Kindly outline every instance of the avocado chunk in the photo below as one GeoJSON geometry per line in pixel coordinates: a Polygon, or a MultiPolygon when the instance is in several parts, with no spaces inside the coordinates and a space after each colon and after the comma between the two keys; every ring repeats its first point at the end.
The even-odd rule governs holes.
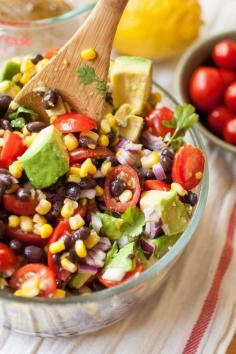
{"type": "Polygon", "coordinates": [[[150,241],[155,247],[155,249],[154,254],[157,259],[159,259],[167,253],[174,245],[178,240],[180,238],[181,234],[176,234],[178,235],[167,235],[159,237],[150,241]]]}
{"type": "Polygon", "coordinates": [[[14,99],[17,94],[20,90],[20,87],[15,84],[14,82],[7,80],[0,82],[0,96],[8,96],[14,99]]]}
{"type": "Polygon", "coordinates": [[[11,80],[16,74],[20,72],[20,64],[14,61],[10,60],[7,60],[1,70],[0,75],[0,81],[11,80]]]}
{"type": "Polygon", "coordinates": [[[125,127],[120,127],[119,129],[120,135],[124,138],[133,142],[136,142],[139,138],[141,134],[144,124],[144,119],[141,117],[133,115],[131,115],[127,117],[127,126],[125,127]]]}
{"type": "Polygon", "coordinates": [[[176,192],[174,191],[165,192],[165,191],[152,190],[152,191],[143,192],[140,202],[140,206],[142,211],[146,209],[154,209],[157,213],[162,221],[164,230],[167,235],[173,235],[181,233],[185,230],[187,226],[189,221],[189,217],[184,204],[180,201],[178,196],[176,192]]]}
{"type": "Polygon", "coordinates": [[[57,180],[69,170],[69,158],[68,153],[64,144],[61,133],[52,125],[51,125],[42,130],[27,150],[21,157],[20,160],[22,163],[27,176],[34,187],[41,189],[48,187],[55,183],[57,180]]]}
{"type": "Polygon", "coordinates": [[[88,280],[91,276],[92,275],[88,273],[84,273],[82,274],[78,274],[73,277],[72,278],[70,281],[70,286],[75,289],[80,289],[88,280]]]}
{"type": "Polygon", "coordinates": [[[148,59],[140,57],[133,57],[123,56],[117,58],[114,63],[111,70],[111,82],[113,86],[113,100],[115,108],[118,109],[121,105],[126,103],[131,105],[132,109],[132,113],[138,115],[142,113],[144,109],[145,104],[147,103],[151,93],[152,83],[152,61],[148,59]]]}

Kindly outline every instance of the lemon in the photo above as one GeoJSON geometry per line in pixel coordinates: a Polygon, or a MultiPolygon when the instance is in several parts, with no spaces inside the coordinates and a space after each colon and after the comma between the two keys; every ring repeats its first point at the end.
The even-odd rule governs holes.
{"type": "Polygon", "coordinates": [[[201,24],[201,9],[198,0],[129,0],[127,7],[124,13],[118,28],[114,44],[115,49],[122,54],[146,56],[152,58],[168,58],[180,54],[193,40],[197,38],[201,24]]]}

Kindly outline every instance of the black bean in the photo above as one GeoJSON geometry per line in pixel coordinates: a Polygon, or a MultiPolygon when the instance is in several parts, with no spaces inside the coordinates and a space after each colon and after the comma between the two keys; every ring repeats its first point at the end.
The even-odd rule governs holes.
{"type": "Polygon", "coordinates": [[[165,172],[167,172],[171,171],[173,162],[173,160],[166,156],[163,156],[162,155],[161,160],[160,162],[165,172]]]}
{"type": "Polygon", "coordinates": [[[95,141],[91,138],[87,136],[80,136],[79,139],[79,145],[82,147],[87,147],[89,145],[96,145],[95,141]]]}
{"type": "Polygon", "coordinates": [[[31,195],[31,194],[29,190],[25,188],[19,188],[16,193],[17,198],[22,201],[26,201],[30,199],[31,195]]]}
{"type": "Polygon", "coordinates": [[[119,178],[115,178],[112,182],[110,188],[110,190],[112,197],[119,197],[122,192],[127,188],[126,182],[123,179],[119,178]]]}
{"type": "Polygon", "coordinates": [[[19,240],[15,239],[13,239],[12,241],[11,239],[9,246],[10,244],[11,249],[17,254],[21,254],[22,250],[23,250],[23,246],[21,242],[19,240]]]}
{"type": "Polygon", "coordinates": [[[105,289],[105,285],[104,287],[99,281],[95,280],[92,282],[92,289],[95,291],[100,291],[104,289],[105,289]]]}
{"type": "Polygon", "coordinates": [[[75,201],[77,201],[79,199],[80,193],[80,188],[78,184],[74,183],[70,183],[66,185],[65,195],[66,197],[75,201]]]}
{"type": "Polygon", "coordinates": [[[78,240],[86,240],[90,234],[90,229],[87,227],[81,227],[80,229],[73,232],[72,234],[72,238],[74,242],[78,240]]]}
{"type": "Polygon", "coordinates": [[[195,206],[197,204],[198,198],[197,194],[191,191],[189,191],[187,195],[183,197],[182,196],[182,201],[185,203],[192,205],[190,206],[195,206]]]}
{"type": "Polygon", "coordinates": [[[0,125],[1,129],[5,130],[9,130],[11,131],[13,130],[10,123],[7,119],[0,119],[0,125]]]}
{"type": "Polygon", "coordinates": [[[0,99],[0,117],[4,117],[7,112],[7,111],[12,100],[12,98],[8,96],[1,96],[0,99]]]}
{"type": "Polygon", "coordinates": [[[0,239],[3,239],[5,235],[6,228],[6,224],[1,220],[0,221],[0,239]]]}
{"type": "Polygon", "coordinates": [[[99,159],[92,158],[92,162],[96,167],[98,170],[100,168],[103,162],[103,160],[99,159]]]}
{"type": "Polygon", "coordinates": [[[175,155],[173,148],[167,148],[163,150],[161,155],[164,156],[165,156],[171,159],[174,159],[175,155]]]}
{"type": "Polygon", "coordinates": [[[111,132],[108,134],[109,144],[110,145],[111,145],[115,142],[116,136],[117,135],[113,132],[111,132]]]}
{"type": "Polygon", "coordinates": [[[43,104],[45,108],[46,109],[48,110],[53,108],[57,105],[59,97],[57,92],[54,90],[49,90],[44,94],[43,99],[43,104]]]}
{"type": "Polygon", "coordinates": [[[91,189],[95,187],[96,187],[96,181],[94,179],[90,178],[83,178],[78,184],[80,189],[91,189]]]}
{"type": "Polygon", "coordinates": [[[57,201],[52,204],[52,207],[49,213],[47,215],[46,213],[46,218],[51,221],[52,221],[57,217],[61,214],[60,213],[62,206],[63,203],[59,201],[57,201]]]}
{"type": "Polygon", "coordinates": [[[117,157],[111,156],[107,158],[108,159],[106,160],[110,162],[112,167],[114,167],[118,165],[118,160],[115,158],[117,157]]]}
{"type": "Polygon", "coordinates": [[[155,174],[154,174],[152,169],[145,169],[143,168],[139,170],[138,173],[139,177],[142,179],[155,179],[155,174]]]}
{"type": "Polygon", "coordinates": [[[8,214],[5,208],[4,207],[0,207],[0,220],[5,220],[8,216],[8,214]]]}
{"type": "Polygon", "coordinates": [[[111,92],[107,92],[105,96],[105,99],[106,103],[111,104],[109,105],[113,106],[113,100],[112,93],[111,92]]]}
{"type": "Polygon", "coordinates": [[[60,254],[54,254],[52,257],[53,261],[56,266],[60,267],[60,263],[61,259],[59,258],[61,258],[60,254]]]}
{"type": "Polygon", "coordinates": [[[37,65],[43,58],[44,57],[40,54],[38,54],[32,59],[31,60],[34,65],[37,65]]]}
{"type": "Polygon", "coordinates": [[[0,174],[0,184],[5,185],[6,189],[9,189],[12,185],[12,180],[10,175],[4,174],[0,174]]]}
{"type": "Polygon", "coordinates": [[[76,264],[77,263],[78,263],[79,258],[76,253],[74,246],[72,246],[69,251],[69,258],[71,261],[72,262],[76,264]]]}
{"type": "Polygon", "coordinates": [[[7,188],[6,188],[5,184],[1,183],[3,184],[0,184],[0,201],[2,201],[3,196],[7,188]]]}
{"type": "Polygon", "coordinates": [[[98,185],[103,188],[104,188],[105,182],[105,178],[103,177],[99,177],[101,178],[96,178],[96,181],[97,185],[98,185]]]}
{"type": "Polygon", "coordinates": [[[35,132],[39,132],[46,127],[46,124],[44,122],[36,121],[35,122],[31,122],[26,125],[27,130],[32,133],[35,132]]]}
{"type": "Polygon", "coordinates": [[[64,235],[59,239],[64,242],[65,248],[67,251],[72,245],[72,237],[68,235],[64,234],[66,235],[64,235]]]}
{"type": "Polygon", "coordinates": [[[171,184],[172,182],[172,177],[171,172],[167,172],[169,173],[166,173],[166,179],[163,181],[166,182],[167,184],[171,184]]]}
{"type": "Polygon", "coordinates": [[[44,259],[45,255],[43,250],[39,247],[35,246],[27,246],[26,248],[25,246],[24,253],[25,255],[29,261],[29,262],[36,263],[40,262],[44,259]]]}
{"type": "Polygon", "coordinates": [[[10,175],[10,174],[9,170],[2,168],[0,168],[0,174],[3,174],[10,175]]]}

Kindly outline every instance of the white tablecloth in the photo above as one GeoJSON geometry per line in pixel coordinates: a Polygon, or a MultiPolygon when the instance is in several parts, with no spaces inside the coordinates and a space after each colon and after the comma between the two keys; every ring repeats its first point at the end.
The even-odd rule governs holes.
{"type": "MultiPolygon", "coordinates": [[[[168,279],[157,294],[149,301],[140,306],[138,310],[127,319],[111,327],[96,333],[74,338],[41,339],[16,334],[5,330],[1,330],[0,343],[0,353],[5,354],[16,354],[20,353],[29,354],[37,353],[66,354],[76,353],[97,354],[140,354],[147,353],[160,354],[200,353],[211,354],[216,353],[220,354],[225,352],[236,330],[236,256],[234,252],[235,242],[232,226],[236,224],[236,171],[235,156],[207,144],[210,173],[210,188],[207,206],[203,217],[194,238],[189,245],[168,279]]],[[[203,35],[235,27],[236,19],[236,0],[202,0],[203,13],[205,23],[203,35]]],[[[173,93],[173,73],[176,63],[170,62],[157,66],[156,77],[157,81],[173,93]]]]}

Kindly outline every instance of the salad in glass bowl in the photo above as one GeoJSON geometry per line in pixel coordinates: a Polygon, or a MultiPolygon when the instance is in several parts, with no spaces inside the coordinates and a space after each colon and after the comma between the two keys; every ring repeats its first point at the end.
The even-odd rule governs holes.
{"type": "MultiPolygon", "coordinates": [[[[175,110],[165,105],[159,92],[152,92],[152,61],[138,57],[118,57],[111,65],[108,85],[104,87],[104,83],[95,76],[97,87],[106,102],[106,112],[100,122],[72,110],[58,92],[39,83],[37,92],[41,97],[51,124],[44,123],[35,112],[14,102],[14,97],[30,79],[34,75],[46,65],[53,53],[9,60],[2,66],[0,88],[0,193],[1,203],[0,216],[0,283],[2,288],[18,297],[36,297],[61,298],[88,294],[116,286],[136,278],[169,251],[189,225],[198,197],[194,190],[202,180],[205,160],[202,149],[185,142],[185,132],[199,119],[192,105],[177,106],[175,110]]],[[[85,84],[91,83],[92,64],[88,56],[84,66],[77,70],[78,79],[85,84]]]]}

